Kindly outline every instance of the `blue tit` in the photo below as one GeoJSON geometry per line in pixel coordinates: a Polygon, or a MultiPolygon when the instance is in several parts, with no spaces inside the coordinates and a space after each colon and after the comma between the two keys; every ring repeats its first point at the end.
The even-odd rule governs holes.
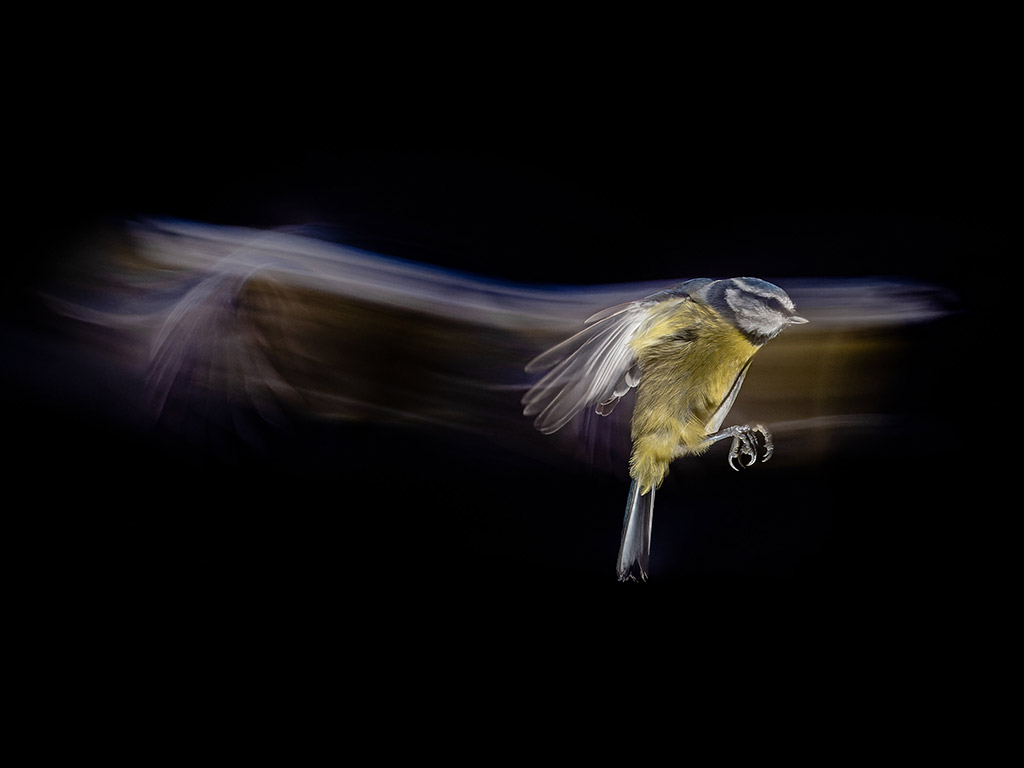
{"type": "Polygon", "coordinates": [[[642,580],[647,579],[655,492],[675,458],[705,452],[714,442],[732,437],[728,463],[735,469],[755,464],[759,456],[758,434],[764,443],[765,462],[773,451],[770,433],[761,425],[720,428],[736,398],[755,352],[789,325],[808,322],[797,314],[791,298],[778,286],[754,277],[719,279],[697,278],[678,284],[639,300],[605,309],[589,318],[580,332],[533,359],[525,369],[531,373],[548,371],[523,397],[524,414],[535,417],[535,428],[548,435],[565,426],[577,413],[592,406],[599,415],[607,415],[633,387],[637,391],[631,426],[632,450],[629,466],[631,480],[617,565],[618,580],[632,579],[635,565],[642,580]]]}

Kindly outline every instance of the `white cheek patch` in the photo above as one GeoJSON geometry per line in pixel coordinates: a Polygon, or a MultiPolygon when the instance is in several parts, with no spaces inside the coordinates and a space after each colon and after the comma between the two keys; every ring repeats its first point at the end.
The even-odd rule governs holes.
{"type": "Polygon", "coordinates": [[[795,311],[795,307],[789,296],[777,286],[762,280],[754,278],[734,278],[733,283],[748,294],[761,297],[765,299],[776,299],[782,307],[790,312],[795,311]]]}
{"type": "Polygon", "coordinates": [[[769,308],[761,301],[740,290],[727,288],[725,292],[726,301],[735,313],[736,320],[741,329],[747,332],[763,335],[773,335],[781,326],[783,319],[779,313],[769,308]]]}
{"type": "Polygon", "coordinates": [[[727,288],[725,292],[726,301],[736,314],[738,318],[747,318],[751,319],[764,317],[768,311],[763,302],[757,300],[751,297],[749,293],[731,288],[727,288]]]}

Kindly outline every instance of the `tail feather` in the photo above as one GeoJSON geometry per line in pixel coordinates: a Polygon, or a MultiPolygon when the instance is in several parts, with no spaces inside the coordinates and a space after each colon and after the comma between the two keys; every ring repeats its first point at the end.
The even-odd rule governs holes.
{"type": "Polygon", "coordinates": [[[654,486],[645,494],[641,494],[639,484],[634,478],[630,487],[625,514],[617,567],[618,579],[623,582],[635,578],[632,567],[636,564],[640,580],[646,581],[648,572],[655,492],[654,486]]]}

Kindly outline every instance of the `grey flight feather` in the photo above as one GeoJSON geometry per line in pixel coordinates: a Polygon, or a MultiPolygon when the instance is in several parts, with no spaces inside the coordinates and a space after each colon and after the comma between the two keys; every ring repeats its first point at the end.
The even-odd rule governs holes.
{"type": "Polygon", "coordinates": [[[607,310],[595,316],[597,320],[572,337],[541,354],[527,365],[528,373],[551,369],[523,398],[524,414],[535,417],[535,427],[543,433],[550,434],[561,428],[582,410],[593,405],[605,404],[598,412],[608,413],[616,400],[639,381],[634,371],[634,351],[630,343],[645,320],[644,302],[638,301],[607,310]]]}

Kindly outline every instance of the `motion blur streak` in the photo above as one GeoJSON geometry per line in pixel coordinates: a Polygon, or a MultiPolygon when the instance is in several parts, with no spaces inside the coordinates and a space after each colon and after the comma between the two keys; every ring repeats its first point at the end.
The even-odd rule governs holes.
{"type": "MultiPolygon", "coordinates": [[[[209,417],[229,407],[256,411],[263,421],[279,424],[298,413],[304,418],[427,425],[485,434],[511,442],[559,444],[565,437],[537,438],[518,401],[529,381],[522,368],[535,354],[576,330],[594,311],[649,294],[679,280],[705,275],[687,274],[685,254],[680,254],[678,273],[658,282],[577,286],[533,286],[497,281],[351,248],[297,231],[261,231],[168,220],[140,222],[96,239],[48,291],[49,304],[64,318],[72,345],[140,393],[138,417],[174,428],[187,412],[209,417]]],[[[938,287],[893,278],[789,279],[762,275],[786,289],[809,324],[779,338],[758,355],[729,423],[764,422],[778,437],[819,435],[776,453],[782,462],[825,447],[825,435],[847,429],[880,427],[889,421],[891,400],[885,396],[894,356],[900,354],[902,328],[935,320],[956,309],[956,298],[938,287]]]]}

